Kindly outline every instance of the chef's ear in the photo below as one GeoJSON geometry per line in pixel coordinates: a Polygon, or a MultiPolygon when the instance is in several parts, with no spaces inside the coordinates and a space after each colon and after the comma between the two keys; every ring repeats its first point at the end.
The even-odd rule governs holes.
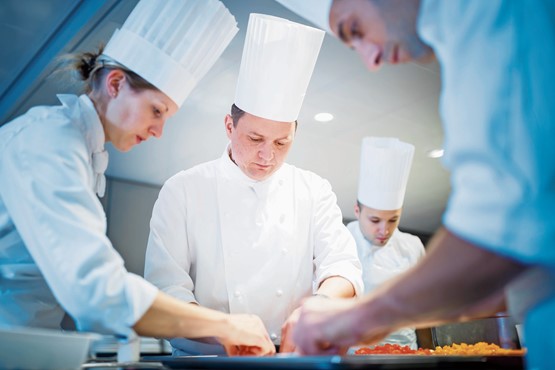
{"type": "Polygon", "coordinates": [[[233,119],[231,115],[229,114],[228,113],[225,117],[224,122],[225,127],[227,136],[230,140],[231,138],[231,134],[234,128],[233,119]]]}
{"type": "Polygon", "coordinates": [[[120,91],[126,79],[125,73],[119,69],[112,69],[106,76],[105,80],[105,84],[109,97],[116,98],[120,91]]]}
{"type": "Polygon", "coordinates": [[[358,220],[360,216],[360,207],[358,203],[359,202],[355,203],[354,208],[355,215],[358,220]]]}

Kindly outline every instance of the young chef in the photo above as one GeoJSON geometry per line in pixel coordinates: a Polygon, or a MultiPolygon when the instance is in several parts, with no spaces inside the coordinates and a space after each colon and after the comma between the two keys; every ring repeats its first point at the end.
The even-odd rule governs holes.
{"type": "MultiPolygon", "coordinates": [[[[166,182],[154,207],[145,263],[145,277],[164,291],[182,300],[225,312],[254,314],[262,318],[275,344],[284,352],[294,351],[290,336],[301,301],[314,293],[331,297],[351,297],[362,293],[361,271],[354,240],[342,222],[342,216],[329,183],[315,174],[284,163],[295,137],[296,122],[324,35],[322,31],[283,19],[259,14],[251,14],[249,21],[235,97],[235,103],[223,123],[230,142],[219,159],[202,164],[177,174],[166,182]]],[[[176,339],[173,343],[176,353],[208,353],[219,349],[176,339]]],[[[325,303],[325,298],[310,298],[325,303]]]]}
{"type": "Polygon", "coordinates": [[[206,73],[237,32],[235,19],[219,1],[213,0],[199,2],[180,0],[162,2],[141,0],[120,29],[116,31],[101,54],[88,53],[75,57],[76,70],[86,83],[87,95],[58,95],[61,106],[37,107],[3,126],[0,134],[0,325],[59,328],[65,310],[72,316],[80,330],[133,336],[133,330],[141,335],[165,337],[183,336],[192,337],[216,336],[230,354],[239,353],[268,354],[275,350],[260,320],[248,315],[229,316],[219,312],[185,304],[161,292],[145,280],[125,270],[123,261],[106,237],[106,218],[96,194],[103,196],[105,183],[104,172],[109,161],[103,144],[110,141],[118,150],[126,151],[152,136],[160,137],[166,120],[176,112],[198,80],[206,73]]]}
{"type": "MultiPolygon", "coordinates": [[[[319,10],[308,17],[318,23],[323,22],[359,53],[370,68],[376,68],[385,62],[395,63],[427,59],[434,52],[441,66],[442,76],[441,113],[446,135],[443,162],[451,173],[452,192],[444,218],[444,226],[431,241],[427,254],[417,266],[378,293],[365,298],[346,310],[318,314],[315,307],[307,310],[295,337],[305,353],[316,353],[323,350],[319,343],[326,342],[330,351],[365,338],[377,340],[392,329],[408,325],[421,325],[459,318],[463,315],[489,314],[495,311],[506,289],[509,308],[514,316],[523,315],[527,350],[526,366],[530,369],[552,369],[555,350],[555,247],[555,219],[552,215],[555,204],[555,148],[553,144],[555,108],[555,71],[549,61],[555,60],[555,2],[548,0],[528,2],[510,1],[366,0],[302,1],[305,7],[319,10]]],[[[289,3],[292,8],[301,2],[289,3]]]]}
{"type": "MultiPolygon", "coordinates": [[[[370,293],[385,282],[414,266],[420,258],[424,256],[424,246],[417,236],[402,232],[398,228],[401,216],[404,197],[414,153],[414,146],[396,138],[378,137],[365,137],[362,142],[357,203],[355,207],[356,220],[346,225],[355,238],[359,257],[362,265],[365,294],[370,293]]],[[[385,338],[382,342],[409,346],[413,349],[417,349],[416,335],[414,328],[403,328],[385,338]]]]}

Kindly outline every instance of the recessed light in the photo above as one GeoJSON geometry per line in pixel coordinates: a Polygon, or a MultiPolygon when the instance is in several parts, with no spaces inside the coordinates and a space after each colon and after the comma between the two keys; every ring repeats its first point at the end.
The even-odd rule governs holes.
{"type": "Polygon", "coordinates": [[[319,122],[328,122],[332,120],[333,120],[334,116],[330,113],[322,112],[321,113],[317,113],[314,117],[315,120],[319,122]]]}
{"type": "Polygon", "coordinates": [[[443,156],[444,154],[444,149],[432,149],[427,152],[427,156],[430,158],[439,158],[443,156]]]}

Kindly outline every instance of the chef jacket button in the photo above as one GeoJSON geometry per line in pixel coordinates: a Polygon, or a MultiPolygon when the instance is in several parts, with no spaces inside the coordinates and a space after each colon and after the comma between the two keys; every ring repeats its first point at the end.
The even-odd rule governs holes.
{"type": "Polygon", "coordinates": [[[273,340],[277,339],[277,335],[275,333],[271,333],[270,338],[273,340]]]}
{"type": "Polygon", "coordinates": [[[279,181],[279,185],[283,185],[284,181],[285,180],[281,179],[279,181]]]}
{"type": "Polygon", "coordinates": [[[280,289],[279,289],[276,291],[276,295],[279,297],[281,297],[283,295],[283,291],[280,289]]]}
{"type": "Polygon", "coordinates": [[[235,298],[236,297],[240,297],[241,295],[240,291],[238,290],[237,289],[234,293],[235,298]]]}
{"type": "Polygon", "coordinates": [[[279,222],[283,224],[285,220],[285,216],[283,213],[280,217],[279,222]]]}

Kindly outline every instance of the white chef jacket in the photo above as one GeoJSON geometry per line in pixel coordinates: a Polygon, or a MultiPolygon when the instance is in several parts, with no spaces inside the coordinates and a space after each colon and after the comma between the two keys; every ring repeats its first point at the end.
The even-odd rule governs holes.
{"type": "Polygon", "coordinates": [[[0,128],[0,325],[59,328],[65,309],[76,321],[79,329],[126,335],[132,334],[131,326],[139,319],[153,302],[157,289],[149,283],[125,270],[123,261],[106,236],[106,217],[94,190],[103,191],[103,173],[107,165],[107,154],[104,150],[104,131],[92,102],[87,96],[59,95],[62,106],[36,107],[0,128]]]}
{"type": "Polygon", "coordinates": [[[458,1],[424,0],[421,6],[418,24],[419,35],[434,49],[442,68],[441,114],[445,129],[444,164],[452,174],[452,190],[444,218],[447,229],[479,246],[545,270],[543,274],[524,277],[528,283],[514,284],[520,291],[511,293],[527,296],[528,306],[525,323],[527,350],[527,368],[532,369],[551,369],[553,365],[552,355],[555,351],[555,255],[555,218],[552,213],[555,208],[555,74],[555,2],[551,0],[519,1],[458,1]],[[532,291],[536,295],[533,299],[529,296],[532,291]]]}
{"type": "Polygon", "coordinates": [[[145,264],[145,277],[163,291],[183,300],[228,313],[249,313],[259,315],[264,322],[274,343],[279,344],[282,325],[292,311],[299,306],[302,298],[311,294],[324,279],[333,276],[342,276],[353,284],[356,294],[361,295],[363,288],[360,263],[358,259],[354,240],[342,222],[342,216],[329,183],[313,173],[285,164],[268,179],[261,181],[251,180],[232,162],[226,149],[220,158],[178,173],[165,183],[154,206],[145,264]]]}
{"type": "MultiPolygon", "coordinates": [[[[352,221],[347,226],[356,241],[358,255],[362,265],[363,275],[363,280],[366,294],[371,292],[388,280],[404,272],[416,264],[424,256],[425,252],[424,245],[418,237],[411,234],[402,232],[396,228],[386,245],[382,246],[377,246],[373,245],[365,238],[360,229],[359,221],[352,221]]],[[[402,346],[408,345],[413,349],[417,349],[417,343],[414,329],[410,328],[404,328],[391,334],[382,341],[385,343],[398,344],[402,346]]]]}

